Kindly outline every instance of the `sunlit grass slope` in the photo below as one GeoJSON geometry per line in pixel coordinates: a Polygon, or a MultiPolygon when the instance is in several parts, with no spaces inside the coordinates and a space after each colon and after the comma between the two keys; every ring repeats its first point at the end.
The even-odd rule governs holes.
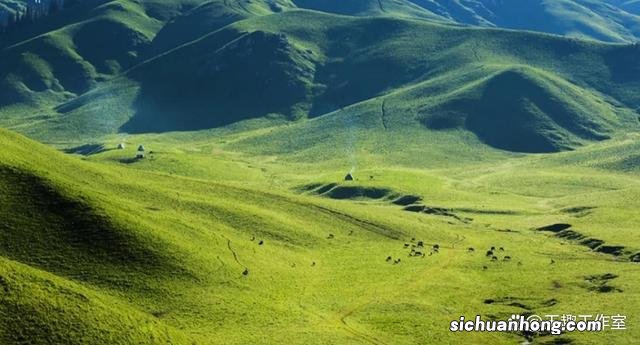
{"type": "MultiPolygon", "coordinates": [[[[484,29],[474,29],[395,18],[353,18],[306,11],[286,11],[281,13],[244,20],[223,28],[138,65],[96,89],[55,107],[50,114],[15,125],[11,128],[50,142],[66,142],[80,131],[91,137],[118,132],[139,133],[196,130],[226,126],[250,119],[261,119],[261,127],[288,121],[301,128],[329,122],[323,115],[350,110],[361,118],[377,112],[365,126],[422,132],[422,136],[455,135],[451,130],[476,136],[484,145],[516,152],[551,152],[569,149],[637,128],[638,84],[638,46],[600,44],[538,34],[484,29]],[[502,124],[516,123],[517,130],[510,134],[502,124]]],[[[345,128],[327,127],[322,130],[325,136],[339,136],[345,128]]],[[[313,144],[307,136],[298,136],[297,140],[313,144]]],[[[408,135],[396,141],[401,144],[408,135]]]]}
{"type": "MultiPolygon", "coordinates": [[[[187,141],[184,134],[128,136],[125,150],[111,150],[122,138],[104,143],[107,150],[87,157],[66,156],[4,130],[2,134],[2,243],[2,336],[5,343],[66,341],[76,343],[108,340],[112,343],[150,342],[197,343],[347,343],[360,344],[461,343],[512,343],[525,339],[518,335],[448,333],[448,322],[462,314],[504,318],[513,313],[620,313],[634,316],[639,311],[636,264],[631,262],[640,249],[640,240],[635,233],[638,184],[633,171],[613,169],[596,164],[601,151],[625,152],[635,137],[552,156],[496,156],[455,168],[433,160],[440,168],[414,169],[409,162],[385,161],[363,149],[354,157],[336,150],[334,158],[318,164],[301,158],[256,155],[230,151],[233,135],[216,137],[196,132],[187,141]],[[585,239],[598,239],[603,246],[592,249],[573,239],[534,229],[556,223],[567,223],[585,239]],[[340,182],[354,160],[357,164],[354,183],[340,182]],[[138,142],[147,145],[148,158],[132,160],[138,142]],[[424,258],[407,256],[417,241],[423,241],[424,258]],[[433,213],[404,211],[406,203],[440,211],[433,213]],[[492,246],[504,248],[493,263],[484,253],[492,246]],[[594,164],[585,166],[569,163],[582,155],[592,157],[594,164]],[[609,253],[607,247],[623,247],[618,254],[609,253]],[[441,251],[429,255],[436,243],[441,251]],[[30,317],[14,318],[28,310],[30,317]],[[386,262],[388,255],[401,263],[386,262]]],[[[605,339],[628,344],[635,330],[598,335],[576,334],[561,337],[582,344],[599,344],[605,339]]],[[[537,334],[536,341],[547,342],[555,339],[537,334]]]]}

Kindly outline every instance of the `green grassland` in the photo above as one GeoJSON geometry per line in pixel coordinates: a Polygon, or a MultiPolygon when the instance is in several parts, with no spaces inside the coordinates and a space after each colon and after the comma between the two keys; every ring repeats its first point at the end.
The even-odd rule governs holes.
{"type": "MultiPolygon", "coordinates": [[[[625,163],[637,159],[637,134],[554,155],[522,155],[491,149],[476,161],[449,163],[453,154],[403,161],[402,156],[366,150],[365,136],[356,134],[352,152],[333,150],[333,158],[315,162],[317,155],[269,154],[233,150],[237,143],[261,135],[261,130],[213,134],[208,132],[117,136],[100,143],[105,146],[88,156],[67,156],[9,132],[2,131],[2,286],[1,332],[4,343],[62,341],[69,343],[105,342],[116,343],[344,343],[405,344],[414,343],[512,343],[525,340],[522,335],[449,334],[448,322],[462,314],[502,318],[515,313],[622,313],[632,318],[638,311],[637,264],[632,262],[640,249],[637,225],[638,192],[637,165],[625,163]],[[554,223],[569,223],[583,238],[575,239],[534,229],[554,223]],[[410,194],[421,198],[410,203],[447,211],[435,214],[406,211],[399,201],[410,194]],[[409,257],[404,244],[424,241],[426,255],[436,243],[441,247],[439,253],[424,257],[409,257]],[[580,243],[585,239],[602,240],[601,247],[624,247],[616,256],[580,243]],[[149,153],[144,160],[132,160],[137,143],[145,144],[149,153]],[[492,246],[506,248],[493,263],[483,253],[492,246]],[[356,181],[342,183],[342,176],[354,166],[356,181]],[[119,141],[128,144],[125,150],[113,149],[119,141]],[[402,260],[400,264],[386,262],[387,256],[402,260]]],[[[631,343],[637,329],[599,334],[571,334],[560,338],[578,344],[631,343]]],[[[534,343],[560,341],[556,337],[537,335],[534,343]]]]}
{"type": "MultiPolygon", "coordinates": [[[[637,61],[640,51],[638,45],[616,45],[595,43],[532,33],[459,27],[440,23],[388,17],[358,18],[307,11],[286,11],[239,21],[139,63],[116,63],[120,66],[134,65],[119,72],[120,67],[100,74],[96,66],[119,60],[97,58],[89,62],[80,53],[71,70],[49,65],[58,61],[23,53],[21,45],[5,48],[6,54],[20,54],[23,58],[11,70],[20,71],[22,64],[36,70],[34,80],[48,79],[52,86],[30,87],[16,75],[11,75],[16,84],[8,84],[6,94],[12,99],[25,86],[24,101],[1,108],[3,125],[49,142],[64,142],[79,135],[89,138],[118,132],[139,133],[210,129],[252,119],[277,123],[285,121],[311,126],[306,120],[349,108],[361,114],[376,111],[383,127],[401,129],[419,127],[427,131],[457,130],[472,132],[492,147],[521,152],[552,152],[576,147],[585,142],[605,139],[620,131],[638,128],[635,109],[640,105],[637,61]],[[517,114],[513,138],[505,137],[505,130],[495,123],[506,123],[510,113],[517,114]],[[507,100],[508,105],[488,118],[482,115],[492,111],[491,104],[503,104],[507,100]],[[62,82],[55,71],[74,76],[72,84],[62,82]],[[531,144],[519,145],[514,138],[528,137],[531,144]],[[519,89],[522,94],[514,94],[512,89],[519,89]]],[[[64,40],[77,40],[63,34],[64,40]]]]}
{"type": "Polygon", "coordinates": [[[508,2],[426,1],[180,0],[170,1],[88,0],[0,37],[0,127],[0,181],[0,344],[463,344],[633,344],[640,334],[637,318],[640,313],[640,242],[638,209],[640,205],[640,45],[579,40],[575,37],[621,42],[633,41],[636,1],[536,1],[523,8],[548,27],[504,21],[515,11],[508,2]],[[627,314],[627,331],[555,336],[539,334],[450,333],[449,322],[462,316],[505,319],[514,314],[627,314]],[[561,33],[571,37],[485,27],[498,26],[561,33]],[[137,146],[146,146],[146,158],[135,159],[137,146]],[[496,248],[494,262],[484,254],[491,246],[496,248]],[[350,171],[356,180],[343,181],[350,171]]]}

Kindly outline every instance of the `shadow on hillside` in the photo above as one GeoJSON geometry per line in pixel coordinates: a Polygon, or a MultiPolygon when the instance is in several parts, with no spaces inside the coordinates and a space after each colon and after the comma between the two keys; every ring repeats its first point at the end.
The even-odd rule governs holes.
{"type": "Polygon", "coordinates": [[[132,76],[141,83],[141,90],[135,102],[136,114],[119,129],[131,133],[199,130],[227,125],[246,119],[261,117],[271,114],[281,114],[290,119],[300,117],[304,113],[299,104],[306,100],[313,75],[309,53],[298,49],[290,43],[284,35],[258,31],[246,34],[223,32],[195,45],[180,50],[133,72],[132,76]],[[211,49],[223,45],[221,49],[211,49]]]}

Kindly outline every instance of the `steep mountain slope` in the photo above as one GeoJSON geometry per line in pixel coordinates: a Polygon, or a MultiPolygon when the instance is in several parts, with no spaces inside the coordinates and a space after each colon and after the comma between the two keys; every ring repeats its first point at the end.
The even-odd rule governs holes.
{"type": "Polygon", "coordinates": [[[618,132],[637,128],[638,122],[633,110],[640,105],[638,93],[640,69],[635,61],[640,55],[640,47],[590,43],[538,34],[496,30],[463,28],[426,22],[386,18],[370,19],[342,17],[306,11],[290,11],[238,22],[145,62],[99,88],[56,108],[59,114],[26,129],[33,135],[46,132],[49,138],[61,139],[78,125],[94,135],[119,130],[133,133],[207,129],[254,118],[264,118],[292,120],[317,117],[364,101],[379,104],[386,94],[403,94],[402,106],[387,104],[385,118],[405,118],[397,124],[405,128],[427,123],[423,130],[440,130],[457,126],[442,126],[437,123],[467,123],[460,128],[472,131],[489,145],[507,150],[542,152],[569,149],[589,140],[601,140],[618,132]],[[495,125],[508,119],[523,119],[521,132],[511,134],[495,125]],[[486,81],[498,72],[511,70],[527,71],[522,74],[505,74],[491,82],[486,81]],[[536,138],[537,144],[513,143],[513,138],[536,138]],[[491,117],[477,123],[480,108],[491,117]],[[425,91],[420,91],[422,83],[433,84],[425,91]],[[472,90],[465,94],[454,90],[472,90]]]}
{"type": "Polygon", "coordinates": [[[281,1],[243,3],[239,2],[229,6],[224,0],[209,2],[201,0],[151,1],[142,2],[125,0],[112,1],[94,0],[80,2],[59,13],[43,18],[32,24],[23,26],[0,37],[0,59],[4,62],[0,69],[0,104],[28,106],[28,110],[35,110],[41,106],[54,104],[89,90],[99,82],[119,73],[146,59],[235,21],[256,15],[262,15],[281,9],[279,3],[287,4],[281,1]],[[186,21],[188,28],[183,27],[186,21]]]}
{"type": "MultiPolygon", "coordinates": [[[[0,69],[0,111],[2,124],[43,139],[65,141],[81,132],[90,137],[123,131],[134,133],[208,129],[260,118],[272,123],[312,118],[432,80],[454,75],[472,76],[463,83],[446,83],[430,97],[414,93],[404,101],[415,106],[394,110],[405,117],[404,126],[427,123],[422,130],[443,130],[429,121],[426,109],[452,115],[451,123],[473,123],[473,109],[485,109],[492,101],[510,104],[499,114],[489,114],[497,118],[531,118],[523,123],[522,132],[509,138],[499,138],[508,132],[498,129],[487,132],[476,125],[446,127],[468,130],[493,147],[510,150],[542,152],[569,149],[591,140],[599,140],[636,127],[634,109],[640,108],[639,46],[592,43],[534,33],[467,28],[441,22],[393,17],[364,18],[293,9],[308,4],[292,2],[238,2],[182,0],[178,2],[140,2],[120,0],[83,2],[33,25],[30,31],[46,33],[24,40],[30,32],[11,33],[3,39],[6,45],[0,56],[6,62],[0,69]],[[498,70],[507,70],[526,64],[545,82],[529,84],[529,79],[508,78],[487,89],[477,86],[498,70]],[[453,86],[485,95],[468,104],[463,101],[444,101],[453,86]],[[521,87],[541,95],[515,94],[501,91],[521,87]],[[537,138],[532,146],[511,142],[517,137],[537,138]],[[542,106],[543,98],[551,98],[553,106],[542,106]],[[597,104],[601,112],[590,111],[597,104]]],[[[364,14],[374,7],[361,2],[362,8],[347,13],[364,14]]],[[[340,7],[326,7],[325,11],[339,11],[340,7]]],[[[313,6],[330,6],[321,2],[313,6]]]]}
{"type": "Polygon", "coordinates": [[[412,3],[410,0],[355,0],[343,1],[321,0],[291,0],[295,5],[300,8],[338,14],[362,16],[378,16],[382,15],[389,16],[401,16],[446,21],[446,19],[431,12],[424,8],[412,3]]]}
{"type": "Polygon", "coordinates": [[[581,38],[586,38],[614,42],[636,42],[640,36],[640,18],[633,2],[589,0],[534,0],[525,2],[502,0],[497,1],[493,0],[410,0],[414,3],[448,19],[461,23],[476,25],[545,32],[581,38]]]}

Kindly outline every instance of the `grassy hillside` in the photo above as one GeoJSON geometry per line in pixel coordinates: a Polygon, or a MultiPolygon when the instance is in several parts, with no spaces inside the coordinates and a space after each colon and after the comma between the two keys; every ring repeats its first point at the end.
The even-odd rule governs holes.
{"type": "MultiPolygon", "coordinates": [[[[289,11],[240,21],[142,63],[95,89],[43,113],[39,122],[15,120],[15,128],[37,138],[65,143],[80,129],[90,137],[118,131],[136,133],[210,129],[258,117],[275,126],[285,121],[299,121],[295,128],[304,127],[306,120],[349,107],[356,116],[375,115],[367,127],[404,129],[418,127],[425,131],[424,136],[453,129],[468,130],[486,144],[501,149],[524,152],[547,152],[570,149],[589,141],[600,140],[637,127],[638,87],[640,71],[635,61],[640,53],[638,46],[596,44],[531,33],[465,28],[426,22],[385,18],[351,18],[306,11],[289,11]],[[510,133],[499,125],[516,118],[518,131],[510,133]]],[[[325,136],[340,136],[345,127],[320,129],[325,136]]],[[[323,144],[297,135],[298,145],[323,144]]],[[[415,140],[411,143],[389,136],[400,145],[420,145],[425,143],[415,140]]],[[[332,120],[317,120],[318,125],[332,120]]]]}
{"type": "Polygon", "coordinates": [[[297,7],[312,10],[338,14],[362,16],[399,16],[447,21],[442,17],[438,16],[422,7],[416,5],[409,0],[354,0],[337,2],[329,0],[321,0],[317,1],[311,0],[292,0],[297,7]]]}
{"type": "Polygon", "coordinates": [[[640,46],[575,39],[586,38],[617,42],[634,41],[638,23],[633,0],[492,1],[476,0],[360,0],[338,1],[274,0],[87,0],[0,36],[0,127],[0,153],[0,344],[506,344],[633,344],[640,334],[635,321],[640,309],[640,241],[638,211],[640,188],[640,46]],[[553,335],[546,333],[449,333],[448,323],[461,316],[503,320],[514,314],[627,315],[627,330],[553,335]],[[570,36],[499,29],[490,26],[542,31],[570,36]],[[144,159],[135,157],[139,144],[146,148],[144,159]],[[61,152],[17,133],[57,146],[61,152]]]}
{"type": "Polygon", "coordinates": [[[544,32],[580,38],[592,39],[613,42],[637,42],[640,32],[640,17],[638,17],[637,6],[633,1],[607,0],[559,0],[555,1],[537,0],[523,2],[482,0],[453,0],[449,1],[431,0],[410,0],[415,4],[452,21],[474,25],[487,26],[544,32]]]}
{"type": "MultiPolygon", "coordinates": [[[[524,340],[525,336],[483,333],[455,334],[446,330],[449,321],[463,314],[502,318],[515,313],[621,313],[631,316],[639,310],[635,257],[640,249],[635,213],[639,188],[634,170],[621,169],[610,161],[613,151],[619,159],[633,159],[636,136],[552,156],[506,156],[497,152],[479,161],[442,168],[449,156],[432,156],[424,163],[441,168],[414,169],[409,161],[395,162],[388,153],[357,150],[354,183],[340,182],[353,161],[345,152],[319,163],[290,158],[240,154],[229,151],[238,135],[173,134],[129,136],[126,150],[111,150],[121,137],[104,143],[104,151],[86,157],[66,156],[17,135],[1,131],[0,210],[2,217],[1,266],[0,333],[4,343],[96,342],[125,343],[295,343],[409,344],[414,343],[511,343],[524,340]],[[556,223],[569,223],[582,238],[577,240],[534,229],[556,223]],[[137,143],[144,143],[151,153],[144,160],[132,160],[137,143]],[[494,263],[483,253],[492,246],[504,248],[494,263]],[[407,255],[420,239],[425,257],[407,255]],[[435,208],[443,211],[408,212],[435,208]],[[591,249],[580,242],[599,244],[591,249]],[[441,249],[436,253],[430,248],[437,243],[441,249]],[[388,255],[401,263],[386,262],[388,255]]],[[[557,338],[537,333],[528,337],[536,342],[565,341],[595,345],[605,340],[626,344],[636,333],[630,328],[624,332],[608,331],[602,334],[571,334],[557,338]]],[[[352,142],[357,148],[363,135],[352,142]]]]}
{"type": "Polygon", "coordinates": [[[381,6],[372,2],[350,3],[353,8],[326,2],[253,1],[249,3],[239,2],[183,0],[172,2],[86,1],[41,20],[28,28],[3,35],[0,56],[5,63],[0,70],[0,120],[3,125],[42,140],[64,142],[119,132],[139,133],[210,129],[252,119],[266,119],[271,125],[317,117],[366,101],[384,103],[384,96],[401,92],[405,105],[385,113],[384,117],[404,116],[403,126],[422,125],[424,130],[466,129],[494,148],[525,152],[546,152],[570,149],[587,141],[604,139],[637,126],[635,111],[640,105],[637,61],[640,51],[638,45],[608,45],[522,32],[467,28],[435,21],[410,19],[417,7],[400,2],[381,3],[383,9],[399,8],[387,13],[373,11],[381,6]],[[500,71],[519,69],[521,65],[529,66],[534,78],[502,78],[485,86],[500,71]],[[468,109],[487,109],[496,102],[509,104],[489,119],[478,119],[468,109]],[[519,131],[510,135],[494,124],[508,117],[519,118],[519,131]],[[525,86],[540,93],[537,100],[528,98],[508,90],[525,86]],[[359,18],[294,9],[298,6],[353,15],[383,15],[359,18]],[[424,82],[439,86],[430,94],[418,94],[424,82]],[[450,93],[454,86],[463,91],[450,93]]]}

